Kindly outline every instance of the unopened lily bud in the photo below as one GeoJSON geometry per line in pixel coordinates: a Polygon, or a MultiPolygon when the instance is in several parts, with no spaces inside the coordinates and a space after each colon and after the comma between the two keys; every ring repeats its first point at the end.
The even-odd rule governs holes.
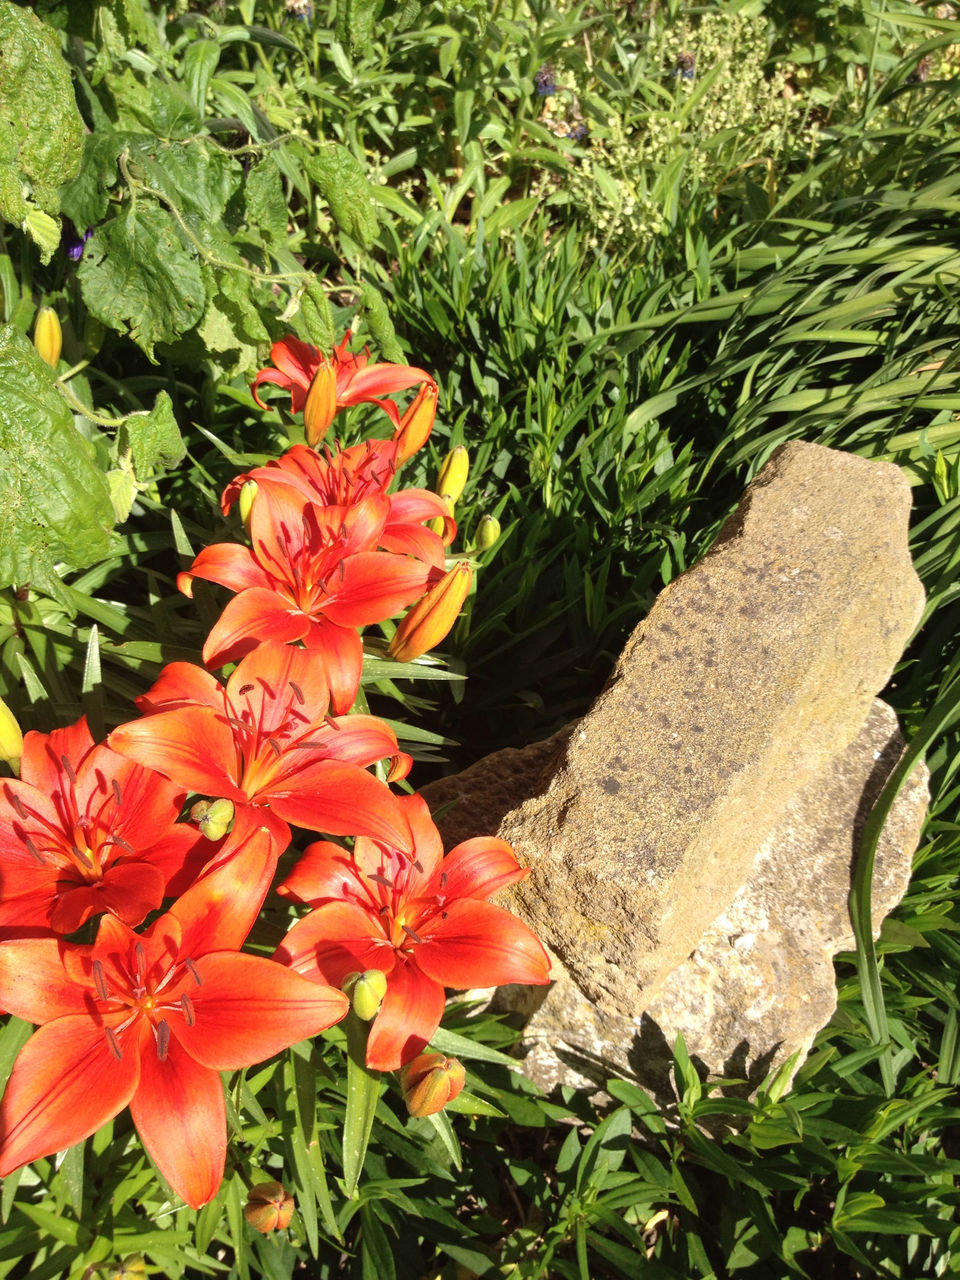
{"type": "Polygon", "coordinates": [[[342,989],[350,998],[354,1013],[363,1021],[371,1021],[378,1013],[387,989],[387,979],[382,970],[371,969],[362,973],[350,974],[343,982],[342,989]]]}
{"type": "Polygon", "coordinates": [[[118,1264],[110,1269],[107,1273],[111,1280],[139,1280],[146,1275],[146,1263],[142,1255],[133,1254],[127,1256],[118,1264]]]}
{"type": "MultiPolygon", "coordinates": [[[[444,518],[436,517],[426,521],[426,528],[443,538],[445,523],[444,518]]],[[[453,517],[454,509],[454,504],[447,494],[441,494],[440,496],[446,507],[449,516],[453,517]]]]}
{"type": "Polygon", "coordinates": [[[448,1057],[440,1053],[426,1052],[421,1054],[400,1070],[401,1087],[410,1116],[423,1117],[438,1113],[463,1090],[465,1079],[465,1069],[458,1059],[448,1057]]]}
{"type": "Polygon", "coordinates": [[[247,1202],[243,1210],[246,1221],[256,1230],[264,1234],[287,1227],[291,1221],[295,1205],[294,1199],[279,1181],[268,1181],[252,1187],[249,1192],[247,1202]]]}
{"type": "Polygon", "coordinates": [[[474,542],[474,546],[478,552],[485,552],[491,549],[500,538],[501,530],[500,522],[494,517],[489,515],[483,515],[477,527],[474,542]]]}
{"type": "Polygon", "coordinates": [[[197,801],[190,810],[190,818],[198,824],[201,832],[208,840],[217,841],[225,835],[233,822],[235,810],[233,802],[222,798],[210,801],[197,801]]]}
{"type": "Polygon", "coordinates": [[[469,457],[467,449],[461,445],[453,449],[446,458],[440,470],[435,491],[443,497],[452,507],[463,493],[469,470],[469,457]]]}
{"type": "Polygon", "coordinates": [[[19,723],[7,705],[0,698],[0,759],[9,765],[15,772],[19,771],[19,765],[23,747],[23,735],[19,723]]]}
{"type": "Polygon", "coordinates": [[[337,404],[337,379],[335,367],[325,360],[320,366],[311,383],[304,405],[304,425],[307,444],[313,448],[321,443],[335,416],[337,404]]]}
{"type": "Polygon", "coordinates": [[[394,438],[399,444],[397,459],[398,466],[407,460],[425,444],[431,433],[435,417],[437,400],[437,385],[431,381],[423,383],[418,394],[401,418],[399,427],[394,434],[394,438]]]}
{"type": "Polygon", "coordinates": [[[461,560],[443,576],[408,612],[397,628],[388,650],[391,657],[400,662],[409,662],[436,646],[445,638],[453,626],[469,592],[472,580],[472,567],[461,560]]]}
{"type": "Polygon", "coordinates": [[[52,307],[44,307],[39,310],[35,321],[33,343],[38,353],[49,366],[56,369],[62,351],[62,328],[56,312],[52,307]]]}
{"type": "Polygon", "coordinates": [[[250,527],[249,523],[254,500],[257,495],[259,486],[256,481],[248,480],[241,486],[238,502],[238,507],[241,520],[248,533],[250,527]]]}

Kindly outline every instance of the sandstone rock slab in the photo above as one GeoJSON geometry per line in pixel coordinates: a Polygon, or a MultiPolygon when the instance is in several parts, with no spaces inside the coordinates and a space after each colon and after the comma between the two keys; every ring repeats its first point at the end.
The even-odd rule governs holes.
{"type": "MultiPolygon", "coordinates": [[[[462,800],[441,822],[449,841],[496,830],[532,869],[530,879],[513,889],[511,906],[539,932],[567,977],[553,989],[540,1020],[545,1044],[576,1024],[584,1031],[566,1042],[582,1056],[623,1062],[612,1047],[661,1046],[680,1029],[710,1068],[771,1062],[800,1046],[829,1018],[833,980],[829,957],[839,948],[804,915],[804,875],[832,884],[833,917],[845,918],[854,812],[862,811],[876,760],[895,751],[870,706],[888,679],[922,611],[923,593],[907,552],[909,487],[899,468],[795,441],[775,451],[702,562],[664,590],[630,639],[605,691],[582,720],[531,752],[505,752],[425,791],[432,808],[458,794],[462,800]],[[774,847],[794,847],[800,883],[791,880],[795,910],[780,918],[756,872],[774,847]],[[786,999],[776,975],[818,966],[826,984],[797,988],[794,1035],[764,1023],[764,989],[771,991],[769,1010],[786,999]],[[810,852],[830,847],[831,879],[810,852]],[[833,807],[817,816],[815,798],[828,795],[833,807]]],[[[886,854],[901,892],[924,806],[921,782],[914,780],[902,831],[886,854]]],[[[888,910],[896,896],[877,894],[878,910],[888,910]]]]}
{"type": "Polygon", "coordinates": [[[886,684],[922,611],[923,593],[906,545],[910,489],[899,468],[795,441],[780,448],[758,476],[704,560],[663,591],[628,643],[608,687],[569,737],[562,762],[546,788],[506,816],[499,831],[535,871],[514,893],[521,912],[562,960],[586,995],[603,1009],[633,1016],[651,1003],[669,973],[690,953],[705,929],[741,888],[762,845],[793,795],[856,737],[879,690],[886,684]]]}

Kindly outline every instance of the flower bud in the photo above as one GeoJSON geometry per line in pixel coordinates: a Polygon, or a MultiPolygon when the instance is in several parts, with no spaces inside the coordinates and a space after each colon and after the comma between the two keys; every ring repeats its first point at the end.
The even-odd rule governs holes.
{"type": "Polygon", "coordinates": [[[19,765],[23,747],[23,735],[17,720],[7,705],[0,698],[0,759],[9,765],[15,772],[19,772],[19,765]]]}
{"type": "MultiPolygon", "coordinates": [[[[444,534],[445,527],[447,522],[442,517],[434,517],[426,522],[426,528],[442,538],[444,534]]],[[[452,518],[454,513],[454,504],[447,494],[441,494],[440,496],[446,507],[448,515],[452,518]]]]}
{"type": "Polygon", "coordinates": [[[111,1280],[139,1280],[146,1275],[146,1262],[141,1254],[132,1254],[127,1256],[118,1264],[112,1267],[107,1273],[111,1280]]]}
{"type": "Polygon", "coordinates": [[[353,1010],[357,1017],[364,1021],[371,1021],[377,1014],[387,990],[387,979],[382,970],[371,969],[361,973],[349,974],[342,984],[342,990],[350,997],[353,1010]]]}
{"type": "Polygon", "coordinates": [[[407,613],[397,628],[388,650],[391,657],[400,662],[409,662],[436,646],[445,638],[453,626],[470,589],[473,569],[464,560],[455,564],[407,613]]]}
{"type": "Polygon", "coordinates": [[[337,405],[337,378],[335,366],[325,360],[318,369],[310,385],[304,405],[304,424],[307,445],[314,448],[321,443],[335,416],[337,405]]]}
{"type": "Polygon", "coordinates": [[[491,549],[500,538],[501,530],[500,522],[494,517],[489,515],[484,515],[479,522],[475,535],[474,546],[477,552],[485,552],[491,549]]]}
{"type": "Polygon", "coordinates": [[[279,1181],[268,1181],[251,1187],[243,1212],[246,1221],[256,1230],[264,1234],[287,1227],[291,1220],[295,1205],[294,1199],[279,1181]]]}
{"type": "Polygon", "coordinates": [[[248,533],[250,528],[250,517],[254,501],[257,495],[259,486],[256,481],[248,480],[241,487],[238,502],[238,507],[241,520],[248,533]]]}
{"type": "Polygon", "coordinates": [[[435,417],[437,398],[437,385],[431,381],[422,384],[418,394],[401,418],[399,427],[394,434],[394,438],[399,444],[397,459],[398,466],[407,460],[425,444],[431,433],[435,417]]]}
{"type": "Polygon", "coordinates": [[[451,510],[463,492],[469,471],[469,456],[465,446],[459,445],[449,453],[441,467],[435,491],[448,501],[451,510]]]}
{"type": "Polygon", "coordinates": [[[418,1056],[400,1070],[400,1083],[409,1114],[415,1117],[423,1117],[438,1113],[463,1090],[465,1079],[465,1069],[458,1059],[445,1057],[442,1053],[426,1052],[418,1056]]]}
{"type": "Polygon", "coordinates": [[[233,802],[223,798],[210,801],[198,801],[191,807],[190,814],[191,820],[197,823],[201,832],[208,840],[217,841],[225,835],[233,822],[235,810],[233,802]]]}
{"type": "Polygon", "coordinates": [[[49,366],[56,369],[62,351],[62,328],[56,312],[52,307],[43,307],[38,312],[35,322],[33,343],[38,353],[49,366]]]}

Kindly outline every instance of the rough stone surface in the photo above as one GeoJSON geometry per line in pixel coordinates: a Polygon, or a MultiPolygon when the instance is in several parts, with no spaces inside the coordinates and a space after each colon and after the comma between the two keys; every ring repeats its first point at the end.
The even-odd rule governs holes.
{"type": "Polygon", "coordinates": [[[900,469],[806,443],[783,445],[758,476],[704,560],[663,591],[621,655],[610,684],[570,736],[562,763],[546,788],[506,816],[500,830],[535,871],[515,892],[524,913],[592,1000],[609,1011],[640,1012],[743,884],[758,850],[792,796],[856,737],[873,698],[886,683],[920,615],[924,597],[906,546],[910,489],[900,469]]]}
{"type": "MultiPolygon", "coordinates": [[[[532,752],[502,752],[455,779],[424,789],[432,808],[458,795],[462,799],[441,822],[448,841],[497,830],[533,869],[510,902],[557,955],[587,1015],[599,1019],[596,1043],[631,1043],[645,1011],[651,1027],[658,1010],[663,1029],[686,1026],[672,980],[708,930],[733,904],[774,839],[785,841],[784,813],[794,813],[804,788],[814,794],[845,773],[838,760],[863,730],[874,695],[885,685],[921,612],[924,597],[906,548],[910,489],[898,468],[796,441],[780,448],[750,487],[705,559],[664,591],[631,638],[606,689],[583,720],[532,752]]],[[[719,966],[739,1004],[755,977],[734,978],[735,956],[766,953],[749,915],[720,923],[740,947],[701,965],[705,975],[719,966]]],[[[741,1031],[748,1045],[760,1044],[731,1022],[716,1044],[741,1031]]],[[[821,1026],[831,1010],[810,1005],[810,1020],[821,1026]]],[[[711,997],[718,1017],[728,1002],[713,985],[711,997]]],[[[762,897],[749,908],[762,920],[762,897]]],[[[842,843],[849,863],[850,826],[842,843]]],[[[778,966],[770,943],[768,971],[778,966]]],[[[760,1011],[758,986],[751,1002],[760,1011]]]]}
{"type": "MultiPolygon", "coordinates": [[[[659,994],[639,1017],[600,1010],[586,998],[559,963],[548,996],[531,988],[504,988],[498,997],[499,1007],[526,1013],[527,1073],[547,1090],[557,1083],[602,1086],[611,1066],[635,1076],[660,1099],[670,1098],[672,1046],[681,1032],[691,1056],[710,1077],[745,1080],[748,1093],[795,1052],[798,1067],[837,1005],[833,958],[854,945],[846,906],[853,858],[867,814],[904,747],[893,711],[877,699],[858,738],[788,804],[777,827],[764,841],[746,883],[704,933],[690,956],[668,976],[659,994]]],[[[922,765],[911,775],[894,806],[877,847],[872,905],[875,930],[904,894],[928,801],[927,770],[922,765]]]]}

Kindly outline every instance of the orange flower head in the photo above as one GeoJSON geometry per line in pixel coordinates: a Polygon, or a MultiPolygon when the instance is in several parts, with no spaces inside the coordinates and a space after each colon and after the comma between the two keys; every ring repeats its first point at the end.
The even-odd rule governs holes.
{"type": "Polygon", "coordinates": [[[465,1069],[458,1059],[447,1057],[443,1054],[426,1052],[419,1055],[400,1070],[401,1087],[409,1114],[418,1118],[438,1113],[461,1093],[465,1082],[465,1069]]]}
{"type": "Polygon", "coordinates": [[[291,1221],[295,1206],[295,1201],[280,1182],[273,1180],[254,1185],[249,1191],[247,1202],[243,1210],[246,1221],[259,1232],[266,1234],[278,1229],[285,1229],[291,1221]]]}

